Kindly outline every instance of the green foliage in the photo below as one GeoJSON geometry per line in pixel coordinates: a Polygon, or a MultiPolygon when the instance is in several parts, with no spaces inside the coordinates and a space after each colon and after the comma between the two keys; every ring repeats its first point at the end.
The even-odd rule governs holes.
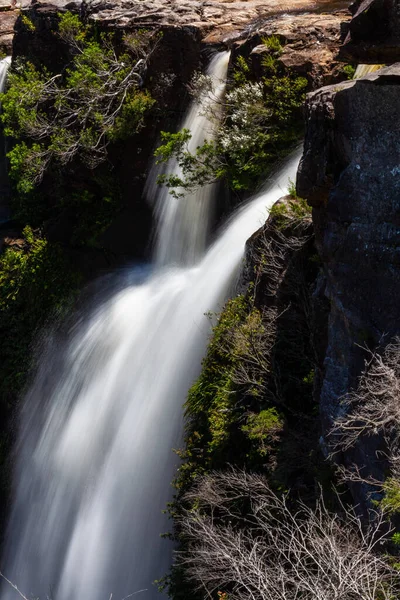
{"type": "Polygon", "coordinates": [[[281,229],[287,227],[289,221],[297,220],[301,221],[305,219],[310,219],[311,215],[311,209],[306,200],[297,196],[294,189],[289,186],[289,194],[292,199],[285,201],[278,201],[270,209],[269,214],[276,219],[276,228],[281,229]]]}
{"type": "Polygon", "coordinates": [[[243,362],[251,356],[254,347],[261,348],[263,339],[267,337],[267,329],[260,312],[249,304],[249,299],[243,296],[239,296],[228,301],[214,328],[200,377],[190,389],[185,407],[187,420],[185,450],[177,452],[183,460],[175,485],[180,492],[186,489],[197,476],[212,469],[219,468],[227,461],[250,466],[256,468],[263,465],[278,438],[278,433],[283,423],[282,418],[273,407],[266,406],[262,391],[266,374],[257,369],[249,371],[250,379],[241,381],[241,369],[243,362]],[[239,396],[242,400],[238,404],[239,396]]]}
{"type": "Polygon", "coordinates": [[[381,507],[391,515],[400,513],[400,481],[394,478],[390,477],[385,482],[383,486],[384,497],[381,502],[381,507]]]}
{"type": "MultiPolygon", "coordinates": [[[[43,168],[43,162],[42,145],[34,143],[29,146],[23,141],[15,145],[8,154],[10,168],[9,173],[15,184],[15,188],[18,194],[22,198],[27,197],[32,193],[35,188],[35,180],[36,174],[43,168]]],[[[20,217],[22,215],[16,215],[20,217]]]]}
{"type": "Polygon", "coordinates": [[[90,32],[89,28],[82,23],[77,14],[72,13],[68,11],[64,13],[58,13],[59,20],[58,27],[59,33],[63,40],[74,43],[82,43],[90,32]]]}
{"type": "Polygon", "coordinates": [[[23,232],[23,237],[17,245],[8,248],[0,257],[0,336],[4,341],[1,360],[0,398],[14,398],[24,383],[29,365],[30,346],[36,332],[50,316],[61,313],[78,285],[78,278],[59,246],[52,245],[44,238],[27,226],[23,232]]]}
{"type": "Polygon", "coordinates": [[[397,532],[392,535],[392,541],[396,547],[400,547],[400,532],[397,532]]]}
{"type": "Polygon", "coordinates": [[[7,89],[0,97],[5,134],[14,139],[14,146],[9,155],[10,163],[10,175],[20,196],[28,196],[42,180],[47,172],[65,171],[66,166],[76,160],[93,169],[107,158],[107,144],[132,136],[143,127],[145,118],[154,102],[146,90],[140,88],[143,59],[150,51],[151,37],[139,32],[136,46],[130,37],[127,49],[118,55],[114,48],[112,34],[95,35],[89,26],[84,25],[76,15],[67,12],[59,16],[59,35],[70,48],[73,59],[62,73],[51,74],[44,69],[39,70],[32,63],[21,61],[10,70],[7,89]]]}
{"type": "Polygon", "coordinates": [[[267,455],[271,447],[271,442],[276,441],[278,433],[282,431],[284,423],[283,417],[277,412],[275,408],[268,408],[270,409],[263,410],[259,413],[250,415],[247,420],[247,424],[242,427],[242,431],[247,435],[249,439],[257,445],[260,455],[265,456],[267,455]]]}
{"type": "Polygon", "coordinates": [[[36,28],[35,27],[34,23],[32,21],[26,14],[22,14],[21,16],[21,20],[24,27],[30,32],[34,32],[36,28]]]}
{"type": "Polygon", "coordinates": [[[296,184],[294,181],[289,178],[288,183],[288,192],[289,194],[292,198],[297,199],[298,197],[297,195],[296,184]]]}
{"type": "Polygon", "coordinates": [[[266,37],[262,38],[262,42],[268,49],[268,50],[276,56],[280,56],[282,54],[283,50],[280,40],[278,36],[273,35],[266,37]]]}
{"type": "Polygon", "coordinates": [[[247,63],[244,57],[239,55],[237,58],[236,64],[233,73],[233,77],[234,81],[237,86],[244,85],[247,81],[250,74],[250,68],[247,63]]]}
{"type": "Polygon", "coordinates": [[[355,67],[349,64],[348,64],[343,67],[343,71],[346,76],[349,80],[353,79],[356,71],[355,67]]]}
{"type": "Polygon", "coordinates": [[[129,93],[126,97],[123,105],[121,111],[116,118],[112,130],[108,133],[110,140],[114,141],[121,140],[125,140],[134,135],[144,127],[146,118],[150,110],[154,105],[155,101],[147,91],[137,91],[134,93],[129,93]]]}
{"type": "Polygon", "coordinates": [[[198,147],[193,155],[189,150],[187,145],[191,138],[191,134],[189,130],[185,129],[175,134],[161,132],[161,137],[164,144],[157,149],[155,153],[158,164],[169,160],[172,155],[176,157],[185,175],[184,179],[175,175],[163,174],[158,177],[157,183],[166,185],[170,189],[170,193],[176,197],[184,196],[186,190],[192,190],[207,184],[211,182],[211,177],[217,180],[219,176],[218,163],[219,159],[217,145],[213,142],[205,142],[202,146],[198,147]]]}
{"type": "Polygon", "coordinates": [[[253,82],[250,68],[244,57],[238,57],[234,70],[234,87],[227,92],[224,102],[225,119],[219,129],[215,141],[207,141],[193,152],[188,149],[188,132],[184,131],[174,134],[164,134],[161,147],[155,152],[159,162],[165,162],[172,157],[176,158],[182,170],[182,177],[170,176],[162,176],[158,182],[168,186],[172,194],[180,195],[217,180],[224,180],[230,188],[238,192],[254,189],[262,178],[266,176],[276,161],[285,156],[299,139],[302,127],[300,107],[303,103],[308,80],[297,76],[284,68],[277,60],[282,49],[278,38],[273,37],[263,40],[269,50],[264,62],[264,75],[261,81],[253,82]]]}
{"type": "Polygon", "coordinates": [[[232,377],[236,361],[230,350],[229,340],[233,332],[242,322],[246,315],[247,301],[242,295],[228,302],[215,327],[206,356],[203,362],[202,374],[189,391],[186,407],[186,414],[188,418],[186,441],[186,451],[179,454],[187,461],[181,466],[177,484],[178,489],[185,485],[205,469],[218,464],[219,460],[223,460],[223,452],[230,435],[230,427],[234,420],[235,408],[235,392],[232,377]],[[200,455],[196,450],[199,446],[203,449],[200,455]]]}

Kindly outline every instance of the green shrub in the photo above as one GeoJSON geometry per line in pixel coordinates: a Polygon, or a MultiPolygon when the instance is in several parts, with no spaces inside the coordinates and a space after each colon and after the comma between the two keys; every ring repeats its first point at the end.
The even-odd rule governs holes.
{"type": "Polygon", "coordinates": [[[106,159],[108,143],[133,135],[143,127],[145,117],[155,102],[147,92],[140,88],[144,60],[152,50],[157,36],[138,34],[138,44],[134,45],[130,39],[123,52],[118,55],[113,46],[113,34],[95,35],[91,28],[83,24],[76,15],[67,12],[59,16],[59,37],[69,45],[72,53],[72,61],[62,73],[53,74],[44,69],[39,70],[31,63],[21,60],[9,72],[7,89],[0,97],[5,134],[14,139],[14,147],[10,154],[10,174],[20,195],[27,195],[41,182],[46,172],[56,169],[62,170],[74,160],[78,160],[90,168],[94,168],[106,159]]]}
{"type": "Polygon", "coordinates": [[[381,502],[381,507],[391,515],[400,513],[400,481],[392,477],[387,479],[383,485],[384,496],[381,502]]]}
{"type": "Polygon", "coordinates": [[[270,36],[262,38],[262,42],[269,50],[272,53],[276,56],[280,56],[283,51],[283,48],[279,38],[280,37],[273,35],[270,36]]]}
{"type": "Polygon", "coordinates": [[[76,290],[79,280],[70,263],[59,246],[50,244],[45,238],[27,226],[23,233],[24,238],[16,246],[10,247],[0,256],[0,335],[4,342],[2,346],[0,365],[0,398],[15,398],[24,383],[29,367],[30,348],[35,334],[45,321],[63,311],[76,290]]]}
{"type": "Polygon", "coordinates": [[[32,33],[33,32],[36,30],[35,26],[31,19],[27,16],[28,15],[23,14],[21,16],[21,21],[26,30],[27,30],[32,33]]]}
{"type": "Polygon", "coordinates": [[[349,64],[348,64],[343,67],[343,71],[346,76],[349,80],[353,79],[356,71],[356,68],[353,66],[349,64]]]}
{"type": "MultiPolygon", "coordinates": [[[[278,39],[272,37],[264,41],[272,51],[267,56],[262,81],[252,82],[251,70],[243,57],[238,58],[234,70],[234,85],[226,94],[224,102],[225,118],[220,126],[215,140],[206,142],[192,153],[188,149],[189,131],[182,131],[177,134],[163,133],[162,144],[155,153],[159,162],[165,162],[172,157],[176,158],[182,170],[182,177],[163,175],[158,182],[167,185],[172,194],[180,195],[217,180],[223,179],[232,190],[239,192],[254,189],[268,173],[276,161],[285,156],[299,139],[302,130],[301,107],[303,103],[307,86],[307,80],[288,71],[277,60],[281,47],[278,39]]],[[[210,119],[215,119],[212,107],[208,113],[210,119]]]]}
{"type": "Polygon", "coordinates": [[[277,412],[275,408],[268,408],[270,409],[263,410],[259,413],[250,415],[247,420],[247,424],[242,427],[242,431],[247,435],[249,439],[257,445],[258,451],[262,456],[266,456],[271,448],[271,444],[277,440],[277,435],[283,430],[284,421],[283,417],[277,412]]]}

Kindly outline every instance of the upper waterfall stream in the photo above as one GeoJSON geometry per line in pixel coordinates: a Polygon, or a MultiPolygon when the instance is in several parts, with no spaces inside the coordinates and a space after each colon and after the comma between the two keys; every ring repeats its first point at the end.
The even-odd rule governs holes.
{"type": "MultiPolygon", "coordinates": [[[[94,305],[77,322],[64,342],[48,343],[35,379],[23,403],[20,419],[15,474],[13,506],[2,565],[3,572],[25,595],[56,600],[110,600],[118,600],[143,589],[139,597],[149,600],[159,595],[152,581],[166,573],[171,562],[172,544],[160,538],[160,533],[169,530],[169,520],[162,512],[172,495],[171,483],[178,461],[171,449],[180,445],[182,434],[182,406],[189,387],[199,373],[210,330],[210,323],[204,313],[221,309],[238,272],[246,240],[265,220],[269,207],[286,192],[289,177],[294,179],[298,161],[298,156],[292,158],[262,192],[235,213],[206,252],[205,245],[213,192],[212,186],[187,200],[183,198],[157,209],[160,216],[155,269],[138,283],[135,270],[116,277],[115,290],[102,298],[101,285],[94,305]]],[[[195,106],[190,108],[186,121],[191,123],[194,143],[199,144],[210,126],[195,106]]],[[[219,80],[222,95],[228,60],[225,52],[212,61],[209,72],[219,80]]],[[[1,600],[17,600],[17,592],[3,583],[1,600]]],[[[157,202],[170,202],[160,190],[157,202]]]]}

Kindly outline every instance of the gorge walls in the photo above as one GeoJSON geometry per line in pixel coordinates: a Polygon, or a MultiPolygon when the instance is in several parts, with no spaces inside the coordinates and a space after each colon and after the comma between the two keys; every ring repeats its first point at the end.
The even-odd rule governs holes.
{"type": "MultiPolygon", "coordinates": [[[[369,351],[385,346],[393,336],[400,334],[400,310],[398,299],[400,280],[400,204],[400,65],[395,64],[359,80],[324,88],[310,95],[306,105],[307,130],[304,151],[297,178],[298,194],[306,196],[313,209],[313,217],[317,246],[324,266],[319,286],[329,303],[328,343],[324,363],[320,405],[323,433],[328,434],[334,420],[340,416],[343,410],[341,398],[355,387],[365,361],[370,358],[369,351]]],[[[380,480],[384,480],[385,462],[377,453],[382,441],[367,437],[343,459],[366,467],[366,473],[380,480]]],[[[357,500],[365,500],[358,489],[357,500]]]]}

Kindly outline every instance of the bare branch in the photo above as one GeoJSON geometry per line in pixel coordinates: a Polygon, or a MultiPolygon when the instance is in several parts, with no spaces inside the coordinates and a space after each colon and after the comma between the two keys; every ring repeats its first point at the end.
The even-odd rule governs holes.
{"type": "Polygon", "coordinates": [[[400,338],[396,338],[387,345],[382,354],[377,353],[371,354],[371,358],[366,364],[365,370],[359,379],[357,388],[342,399],[342,415],[336,420],[330,433],[330,440],[332,447],[332,455],[338,452],[345,451],[352,447],[364,436],[381,436],[387,448],[386,456],[392,468],[394,474],[399,474],[400,460],[400,338]]]}
{"type": "Polygon", "coordinates": [[[272,491],[264,477],[233,471],[223,473],[214,473],[201,479],[197,486],[184,497],[189,506],[178,519],[179,528],[186,544],[185,550],[177,554],[177,563],[183,567],[188,579],[209,595],[218,590],[226,590],[231,600],[291,600],[298,598],[305,600],[374,600],[378,597],[387,600],[400,594],[400,575],[378,551],[385,537],[382,531],[383,514],[377,512],[368,529],[364,529],[355,511],[342,506],[341,514],[330,514],[321,496],[313,509],[300,502],[291,505],[286,496],[279,497],[272,491]]]}

